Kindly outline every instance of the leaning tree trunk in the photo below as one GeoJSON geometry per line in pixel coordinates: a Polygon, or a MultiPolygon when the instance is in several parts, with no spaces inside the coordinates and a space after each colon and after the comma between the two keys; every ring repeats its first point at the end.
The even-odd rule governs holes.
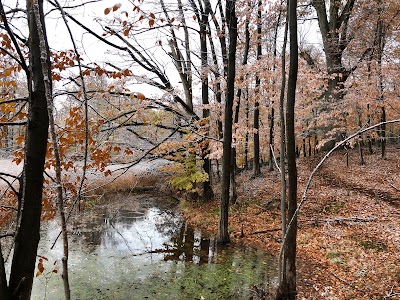
{"type": "Polygon", "coordinates": [[[285,268],[280,268],[280,280],[276,296],[276,299],[287,299],[294,300],[296,296],[296,248],[297,226],[297,218],[295,214],[297,207],[297,171],[296,162],[295,139],[295,101],[298,66],[298,52],[297,29],[297,0],[289,0],[288,13],[290,36],[290,65],[288,79],[287,99],[286,108],[286,141],[288,168],[288,220],[293,219],[291,226],[288,227],[284,241],[283,256],[279,264],[285,268]]]}
{"type": "MultiPolygon", "coordinates": [[[[12,262],[9,286],[12,294],[12,299],[30,299],[32,287],[38,244],[40,238],[39,234],[42,202],[43,176],[48,134],[49,120],[47,110],[47,105],[40,56],[40,52],[38,30],[34,13],[32,7],[38,2],[40,15],[42,24],[44,24],[43,5],[43,0],[33,1],[28,0],[27,3],[27,12],[30,36],[29,41],[31,76],[28,80],[29,92],[29,116],[26,140],[26,146],[24,168],[21,189],[20,211],[14,249],[14,253],[12,262]]],[[[48,66],[50,71],[50,62],[48,59],[48,66]]],[[[51,73],[47,74],[51,79],[51,73]]]]}
{"type": "Polygon", "coordinates": [[[230,172],[232,172],[231,158],[232,150],[231,152],[232,141],[233,105],[234,95],[235,73],[236,48],[237,42],[237,19],[235,9],[236,0],[226,0],[226,15],[229,32],[229,50],[228,69],[227,88],[225,108],[223,151],[223,154],[221,191],[220,214],[219,220],[218,243],[225,244],[230,242],[228,227],[229,199],[230,183],[230,172]]]}

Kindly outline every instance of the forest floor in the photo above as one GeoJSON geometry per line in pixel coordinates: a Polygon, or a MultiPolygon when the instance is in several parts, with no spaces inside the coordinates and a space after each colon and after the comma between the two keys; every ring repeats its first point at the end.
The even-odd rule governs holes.
{"type": "MultiPolygon", "coordinates": [[[[400,147],[391,146],[388,150],[386,160],[381,160],[379,153],[369,154],[365,153],[365,165],[360,165],[356,149],[349,152],[349,166],[346,166],[346,156],[344,152],[335,152],[315,175],[307,195],[307,199],[299,215],[298,225],[297,270],[298,299],[400,299],[400,147]]],[[[231,207],[229,223],[232,241],[246,244],[261,248],[278,256],[281,243],[279,200],[280,196],[280,175],[278,171],[269,172],[262,169],[263,176],[253,179],[251,170],[243,172],[237,177],[239,198],[236,204],[231,207]],[[244,237],[240,234],[243,229],[244,237]]],[[[217,233],[219,204],[216,196],[216,200],[205,203],[186,202],[182,207],[185,216],[190,223],[212,233],[217,233]]],[[[298,197],[303,194],[305,184],[311,172],[324,155],[298,159],[298,197]]]]}
{"type": "MultiPolygon", "coordinates": [[[[297,270],[298,299],[400,299],[400,146],[392,146],[388,148],[387,159],[382,160],[378,152],[371,154],[365,153],[365,165],[360,165],[357,150],[352,150],[349,154],[349,166],[346,166],[346,157],[344,152],[335,152],[315,175],[307,195],[307,199],[299,215],[298,225],[297,270]]],[[[265,166],[262,177],[252,178],[252,171],[243,171],[237,176],[238,202],[230,208],[230,234],[232,242],[241,243],[262,249],[277,256],[281,245],[279,200],[280,196],[280,175],[278,171],[268,172],[265,166]]],[[[208,203],[185,201],[181,204],[181,209],[189,223],[211,234],[216,234],[218,229],[219,198],[217,185],[215,200],[208,203]]],[[[154,171],[160,167],[158,163],[144,163],[123,176],[117,181],[107,185],[104,192],[113,192],[135,186],[147,188],[160,185],[166,176],[154,171]]],[[[324,155],[297,159],[299,177],[298,192],[299,200],[303,192],[306,182],[311,172],[324,155]]],[[[1,160],[0,169],[15,174],[21,171],[10,162],[1,160]]],[[[109,180],[99,178],[99,183],[109,180]]],[[[99,175],[93,174],[92,180],[99,175]]],[[[112,171],[119,166],[112,166],[112,171]]]]}

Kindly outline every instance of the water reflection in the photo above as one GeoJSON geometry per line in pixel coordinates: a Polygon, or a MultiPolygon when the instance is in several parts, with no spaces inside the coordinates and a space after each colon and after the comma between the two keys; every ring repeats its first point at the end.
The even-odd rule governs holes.
{"type": "MultiPolygon", "coordinates": [[[[108,207],[94,213],[78,218],[72,222],[70,240],[70,276],[73,299],[202,299],[248,299],[251,295],[251,287],[256,284],[275,284],[275,260],[261,251],[237,246],[219,248],[214,239],[203,236],[201,231],[192,228],[183,221],[175,206],[165,199],[146,196],[128,198],[127,206],[117,209],[108,207]]],[[[60,275],[50,272],[36,278],[33,293],[33,299],[62,299],[62,284],[60,275]]],[[[62,258],[62,246],[59,240],[53,250],[48,250],[58,234],[58,224],[53,220],[43,230],[39,254],[49,258],[47,269],[55,268],[51,265],[62,258]]]]}

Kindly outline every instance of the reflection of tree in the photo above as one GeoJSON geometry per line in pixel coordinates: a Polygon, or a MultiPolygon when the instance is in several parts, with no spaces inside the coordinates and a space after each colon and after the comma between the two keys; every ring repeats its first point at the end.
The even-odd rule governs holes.
{"type": "Polygon", "coordinates": [[[175,236],[171,237],[172,246],[168,248],[169,253],[164,256],[164,261],[176,261],[180,260],[188,262],[197,262],[201,265],[209,262],[210,243],[210,239],[205,239],[201,237],[195,237],[195,230],[189,226],[185,223],[181,223],[180,229],[175,236]]]}
{"type": "Polygon", "coordinates": [[[176,234],[178,230],[182,225],[182,221],[180,215],[178,214],[173,210],[164,210],[159,213],[158,221],[154,223],[158,231],[165,236],[171,236],[171,237],[176,234]]]}
{"type": "MultiPolygon", "coordinates": [[[[73,240],[87,248],[88,251],[92,252],[102,244],[110,247],[117,248],[121,246],[121,241],[130,251],[132,246],[130,237],[134,236],[143,242],[142,248],[145,252],[148,240],[152,244],[152,237],[160,235],[166,238],[173,236],[179,229],[181,225],[181,218],[176,212],[176,203],[172,203],[164,198],[147,195],[140,195],[130,196],[117,194],[118,197],[123,196],[123,202],[118,199],[114,199],[115,205],[100,210],[92,211],[89,216],[77,217],[73,226],[73,240]],[[147,224],[150,226],[143,226],[147,224]]],[[[137,251],[138,245],[134,245],[137,251]]]]}

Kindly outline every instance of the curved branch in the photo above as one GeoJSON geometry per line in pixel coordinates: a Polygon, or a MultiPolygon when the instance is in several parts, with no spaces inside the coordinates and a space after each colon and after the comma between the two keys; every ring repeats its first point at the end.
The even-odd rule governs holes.
{"type": "Polygon", "coordinates": [[[336,146],[329,151],[320,161],[311,173],[306,183],[302,197],[300,202],[289,223],[284,237],[282,243],[279,254],[279,260],[283,259],[282,258],[283,250],[286,244],[286,239],[287,233],[291,227],[295,219],[296,219],[301,208],[304,204],[307,199],[307,193],[310,187],[313,178],[316,172],[320,169],[323,164],[329,157],[333,152],[342,146],[350,140],[366,132],[386,124],[400,123],[400,119],[396,119],[394,120],[390,120],[385,122],[381,122],[358,131],[336,144],[336,146]]]}

